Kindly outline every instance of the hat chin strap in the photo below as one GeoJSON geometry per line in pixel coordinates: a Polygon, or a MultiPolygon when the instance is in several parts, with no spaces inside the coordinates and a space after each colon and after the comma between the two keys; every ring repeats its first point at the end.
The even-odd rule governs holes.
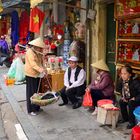
{"type": "Polygon", "coordinates": [[[33,50],[34,51],[39,54],[44,55],[44,53],[42,53],[34,49],[34,47],[32,48],[33,50]]]}

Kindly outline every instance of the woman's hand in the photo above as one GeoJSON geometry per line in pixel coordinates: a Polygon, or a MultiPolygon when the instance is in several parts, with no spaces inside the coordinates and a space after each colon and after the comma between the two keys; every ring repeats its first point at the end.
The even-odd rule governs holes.
{"type": "Polygon", "coordinates": [[[88,87],[84,90],[87,92],[91,91],[90,90],[90,88],[88,87]]]}
{"type": "Polygon", "coordinates": [[[129,102],[123,97],[122,98],[123,102],[127,102],[125,103],[129,102]]]}

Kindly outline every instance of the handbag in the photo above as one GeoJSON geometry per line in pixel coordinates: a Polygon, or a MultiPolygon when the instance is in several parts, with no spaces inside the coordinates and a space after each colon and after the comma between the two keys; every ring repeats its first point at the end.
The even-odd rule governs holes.
{"type": "Polygon", "coordinates": [[[84,94],[82,105],[85,107],[89,107],[93,106],[93,103],[90,91],[86,91],[85,96],[84,94]]]}

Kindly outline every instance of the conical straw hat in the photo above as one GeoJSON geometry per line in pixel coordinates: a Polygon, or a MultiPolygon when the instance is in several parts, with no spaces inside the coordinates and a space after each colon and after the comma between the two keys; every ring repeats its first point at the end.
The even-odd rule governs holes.
{"type": "Polygon", "coordinates": [[[102,60],[102,59],[90,65],[93,67],[101,70],[108,71],[109,71],[109,69],[106,63],[102,60]]]}
{"type": "Polygon", "coordinates": [[[45,48],[45,44],[43,40],[39,37],[29,42],[28,44],[31,45],[42,48],[45,48]]]}

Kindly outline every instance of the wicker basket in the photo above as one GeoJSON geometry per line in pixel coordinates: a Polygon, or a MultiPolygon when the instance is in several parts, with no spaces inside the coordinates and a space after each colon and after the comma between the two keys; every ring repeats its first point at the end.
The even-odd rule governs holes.
{"type": "Polygon", "coordinates": [[[35,104],[41,106],[46,106],[50,104],[52,104],[58,101],[59,100],[59,96],[55,96],[55,94],[53,94],[54,96],[54,98],[50,99],[44,99],[42,100],[38,99],[34,99],[33,96],[30,98],[32,104],[35,104]]]}

